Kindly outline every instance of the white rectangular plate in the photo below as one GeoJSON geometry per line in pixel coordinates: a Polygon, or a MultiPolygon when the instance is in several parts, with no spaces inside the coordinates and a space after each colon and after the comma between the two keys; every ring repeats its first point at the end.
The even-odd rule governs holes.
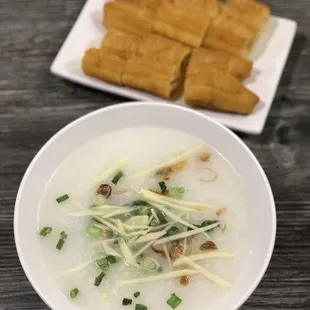
{"type": "MultiPolygon", "coordinates": [[[[271,17],[269,21],[251,53],[250,57],[254,62],[254,69],[251,77],[245,81],[245,85],[260,97],[260,101],[253,112],[249,116],[244,116],[235,114],[223,113],[199,109],[203,113],[232,129],[251,134],[260,134],[263,129],[277,89],[296,31],[297,25],[295,21],[285,19],[277,17],[271,17]]],[[[86,49],[90,47],[99,47],[100,41],[106,31],[102,24],[103,4],[108,1],[92,0],[88,0],[85,4],[78,18],[52,64],[51,69],[52,73],[68,80],[101,90],[117,94],[137,100],[148,101],[171,102],[144,92],[124,87],[113,85],[84,75],[81,69],[81,60],[86,49]]],[[[183,98],[172,103],[186,106],[183,98]]]]}

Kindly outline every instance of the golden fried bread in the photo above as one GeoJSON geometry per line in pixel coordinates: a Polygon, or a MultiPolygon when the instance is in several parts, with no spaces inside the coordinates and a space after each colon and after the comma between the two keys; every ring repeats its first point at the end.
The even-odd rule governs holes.
{"type": "Polygon", "coordinates": [[[264,4],[256,1],[250,0],[227,0],[227,5],[223,6],[223,10],[224,14],[228,15],[235,19],[253,29],[257,32],[260,32],[267,21],[270,15],[270,9],[264,4]]]}
{"type": "Polygon", "coordinates": [[[118,2],[125,2],[125,3],[141,7],[145,9],[147,9],[155,12],[156,11],[163,0],[115,0],[118,2]]]}
{"type": "Polygon", "coordinates": [[[234,20],[223,15],[221,15],[212,21],[210,26],[207,31],[203,40],[202,45],[203,46],[225,51],[234,55],[244,57],[248,54],[250,46],[254,39],[255,35],[248,27],[234,20]]]}
{"type": "Polygon", "coordinates": [[[126,2],[120,1],[110,2],[106,3],[104,7],[103,22],[104,26],[108,29],[117,29],[123,31],[140,35],[150,32],[152,30],[155,14],[150,10],[139,7],[126,2]]]}
{"type": "Polygon", "coordinates": [[[158,9],[157,12],[154,24],[154,31],[162,35],[167,37],[194,47],[198,47],[200,46],[205,33],[210,23],[210,18],[208,18],[206,14],[200,10],[194,9],[190,9],[185,5],[180,5],[177,0],[174,4],[174,0],[164,0],[158,9]]]}
{"type": "Polygon", "coordinates": [[[252,61],[247,59],[234,56],[228,53],[222,51],[218,51],[211,49],[199,48],[195,48],[192,53],[189,64],[187,70],[187,76],[195,75],[210,69],[215,69],[221,71],[226,72],[232,75],[241,80],[243,80],[250,76],[252,68],[252,61]]]}
{"type": "Polygon", "coordinates": [[[136,55],[142,41],[142,37],[137,35],[126,32],[121,31],[114,29],[110,29],[104,37],[101,42],[101,50],[105,50],[109,53],[115,54],[126,59],[133,57],[136,55]]]}
{"type": "Polygon", "coordinates": [[[91,48],[86,51],[82,60],[82,69],[85,74],[102,80],[116,84],[121,85],[121,78],[124,68],[126,61],[125,59],[114,54],[110,54],[95,48],[91,48]]]}
{"type": "Polygon", "coordinates": [[[198,11],[203,12],[204,15],[210,17],[210,18],[214,18],[218,16],[220,12],[221,6],[221,2],[218,0],[173,0],[172,2],[177,6],[182,7],[186,9],[191,11],[195,10],[198,11]]]}
{"type": "Polygon", "coordinates": [[[195,107],[205,108],[215,110],[226,112],[230,112],[242,114],[250,114],[259,100],[257,96],[246,88],[242,83],[232,76],[230,74],[215,70],[209,70],[202,73],[193,75],[186,77],[184,93],[185,100],[188,105],[195,107]]]}
{"type": "Polygon", "coordinates": [[[183,65],[190,53],[190,49],[181,44],[154,34],[150,34],[145,36],[136,57],[129,59],[126,64],[122,77],[122,81],[124,85],[147,91],[165,98],[171,98],[174,92],[178,89],[181,84],[183,79],[182,70],[183,65]]]}

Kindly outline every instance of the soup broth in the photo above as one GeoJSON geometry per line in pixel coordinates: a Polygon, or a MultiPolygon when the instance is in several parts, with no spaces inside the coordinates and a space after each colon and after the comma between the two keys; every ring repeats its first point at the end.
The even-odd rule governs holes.
{"type": "MultiPolygon", "coordinates": [[[[233,285],[237,280],[247,262],[250,250],[247,238],[247,201],[239,175],[222,155],[199,139],[179,131],[152,127],[134,127],[108,133],[87,143],[69,155],[62,163],[51,177],[42,196],[38,221],[38,232],[44,227],[51,227],[53,231],[45,236],[39,234],[43,254],[47,267],[64,295],[71,299],[70,292],[77,287],[80,293],[71,301],[80,309],[124,309],[123,298],[132,299],[132,309],[138,304],[143,304],[149,309],[173,309],[166,303],[174,292],[183,301],[176,309],[212,309],[212,305],[222,299],[230,288],[219,285],[196,270],[186,262],[176,267],[171,266],[179,259],[199,253],[224,252],[230,257],[222,257],[207,258],[193,262],[208,271],[233,285]],[[130,234],[139,231],[123,225],[131,216],[141,216],[141,205],[131,206],[136,201],[147,201],[147,207],[155,205],[170,211],[169,215],[162,213],[167,223],[165,234],[160,237],[140,256],[135,258],[136,266],[124,261],[124,254],[118,243],[120,238],[124,240],[133,255],[147,243],[137,243],[138,235],[130,234]],[[101,184],[108,184],[113,191],[104,204],[127,208],[129,212],[106,218],[104,223],[100,222],[101,214],[106,217],[109,212],[121,210],[116,208],[97,213],[99,220],[92,222],[95,201],[105,200],[104,195],[95,193],[101,184]],[[180,284],[180,276],[162,280],[124,285],[122,281],[132,280],[170,273],[174,270],[195,270],[195,272],[180,284]],[[111,264],[103,271],[95,262],[107,255],[101,241],[103,239],[114,239],[107,244],[122,257],[116,257],[117,262],[111,264]],[[207,220],[212,220],[217,226],[212,229],[189,237],[157,245],[158,240],[181,233],[192,232],[209,224],[201,224],[207,220]],[[90,223],[106,228],[106,221],[125,234],[125,237],[108,229],[101,231],[99,239],[88,236],[90,223]],[[141,267],[150,256],[160,268],[154,272],[141,267]],[[183,160],[176,165],[161,167],[156,166],[175,158],[181,154],[185,154],[183,160]],[[147,200],[149,197],[163,199],[173,199],[173,207],[147,200]],[[169,217],[170,212],[194,227],[188,227],[169,217]],[[113,178],[121,170],[123,174],[115,185],[111,182],[113,178]],[[104,271],[104,275],[99,286],[95,286],[96,279],[104,271]],[[66,194],[70,197],[59,203],[55,199],[66,194]],[[55,248],[59,239],[63,239],[63,244],[60,250],[55,248]],[[182,248],[174,253],[174,245],[181,244],[182,248]],[[193,204],[179,204],[175,200],[188,201],[193,204]],[[112,176],[104,178],[105,171],[113,172],[112,176]],[[67,238],[61,238],[62,230],[67,234],[67,238]],[[132,295],[136,292],[141,292],[137,299],[132,295]],[[203,243],[207,249],[199,249],[203,243]],[[166,245],[166,257],[163,246],[166,245]],[[122,224],[116,223],[117,218],[122,224]],[[174,226],[178,231],[173,231],[174,226]]],[[[160,210],[152,206],[146,213],[150,221],[145,226],[165,225],[161,222],[157,223],[156,216],[160,210]]],[[[150,230],[146,235],[162,230],[150,230]]]]}

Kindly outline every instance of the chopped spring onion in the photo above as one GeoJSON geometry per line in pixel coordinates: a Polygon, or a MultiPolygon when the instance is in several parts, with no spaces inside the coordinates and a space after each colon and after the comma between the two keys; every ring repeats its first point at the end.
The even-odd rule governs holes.
{"type": "Polygon", "coordinates": [[[102,230],[99,228],[94,226],[94,224],[93,223],[89,225],[87,229],[87,235],[92,238],[95,239],[96,239],[100,238],[102,230]]]}
{"type": "Polygon", "coordinates": [[[52,228],[50,227],[45,227],[41,229],[40,234],[40,235],[45,237],[52,232],[52,228]]]}
{"type": "Polygon", "coordinates": [[[107,258],[102,258],[96,261],[96,265],[105,272],[109,269],[109,260],[108,262],[107,258]]]}
{"type": "Polygon", "coordinates": [[[147,310],[147,307],[144,305],[140,304],[136,304],[135,309],[136,310],[147,310]]]}
{"type": "Polygon", "coordinates": [[[106,258],[106,259],[109,263],[110,264],[115,264],[117,261],[116,257],[112,255],[108,255],[106,258]]]}
{"type": "Polygon", "coordinates": [[[167,191],[167,187],[165,182],[163,181],[162,181],[158,183],[160,187],[161,191],[161,193],[165,193],[167,191]]]}
{"type": "Polygon", "coordinates": [[[133,201],[131,205],[134,206],[147,206],[148,204],[149,203],[143,200],[136,200],[134,201],[133,201]]]}
{"type": "Polygon", "coordinates": [[[176,309],[182,302],[182,298],[181,300],[177,295],[174,294],[176,293],[173,293],[167,302],[167,303],[172,309],[176,309]]]}
{"type": "Polygon", "coordinates": [[[96,195],[96,197],[93,204],[94,206],[98,206],[103,205],[105,204],[107,200],[105,196],[101,195],[96,195]]]}
{"type": "Polygon", "coordinates": [[[176,234],[179,230],[177,227],[173,226],[172,227],[168,229],[166,235],[165,233],[165,237],[169,237],[176,234]]]}
{"type": "Polygon", "coordinates": [[[132,299],[123,298],[122,305],[125,306],[133,304],[132,303],[132,299]]]}
{"type": "Polygon", "coordinates": [[[225,280],[214,274],[205,269],[187,257],[185,256],[180,257],[182,258],[183,262],[190,266],[192,268],[197,271],[203,275],[208,279],[223,287],[227,288],[231,286],[231,284],[225,280]]]}
{"type": "MultiPolygon", "coordinates": [[[[232,254],[228,252],[224,252],[216,250],[212,250],[205,253],[194,254],[189,256],[187,256],[187,258],[195,262],[196,261],[205,260],[203,259],[212,258],[232,258],[233,256],[232,254]]],[[[180,266],[184,264],[184,260],[181,258],[179,258],[174,261],[173,266],[176,267],[180,266]]]]}
{"type": "Polygon", "coordinates": [[[138,291],[136,292],[132,295],[136,298],[138,298],[140,296],[140,292],[138,291]]]}
{"type": "Polygon", "coordinates": [[[70,296],[73,300],[79,293],[79,289],[77,288],[75,288],[71,290],[70,292],[70,296]]]}
{"type": "Polygon", "coordinates": [[[131,265],[136,267],[139,268],[139,266],[136,261],[136,260],[130,250],[128,246],[124,240],[123,238],[120,238],[118,242],[119,242],[120,248],[124,256],[126,262],[131,265]]]}
{"type": "Polygon", "coordinates": [[[218,223],[216,223],[205,227],[193,229],[193,230],[188,231],[170,236],[171,237],[166,237],[159,240],[154,243],[154,245],[156,245],[163,244],[168,242],[185,238],[207,231],[216,227],[220,224],[218,223]]]}
{"type": "Polygon", "coordinates": [[[60,238],[56,246],[56,249],[61,250],[65,242],[65,240],[61,238],[60,238]]]}
{"type": "MultiPolygon", "coordinates": [[[[204,227],[217,223],[219,223],[219,221],[217,220],[206,220],[202,222],[200,226],[200,227],[204,227]]],[[[215,226],[213,229],[209,230],[210,231],[214,230],[215,226]]]]}
{"type": "Polygon", "coordinates": [[[151,213],[151,211],[150,207],[145,206],[141,207],[139,210],[138,208],[137,214],[140,215],[148,215],[148,217],[151,213]]]}
{"type": "Polygon", "coordinates": [[[68,194],[65,194],[57,198],[56,199],[57,202],[60,203],[68,199],[69,199],[69,198],[68,194]]]}
{"type": "Polygon", "coordinates": [[[111,182],[115,185],[117,185],[117,184],[119,181],[124,175],[125,174],[121,171],[119,171],[113,178],[111,182]]]}
{"type": "Polygon", "coordinates": [[[185,191],[184,187],[176,187],[174,188],[170,188],[168,194],[169,197],[176,198],[181,198],[183,195],[185,191]]]}
{"type": "Polygon", "coordinates": [[[140,262],[140,266],[144,269],[148,271],[154,272],[161,268],[160,267],[159,263],[155,259],[148,257],[146,258],[145,258],[140,262]]]}
{"type": "Polygon", "coordinates": [[[179,270],[166,273],[160,273],[162,274],[147,277],[139,278],[135,278],[130,280],[126,280],[119,282],[119,286],[135,284],[150,282],[152,282],[162,280],[167,280],[173,278],[180,277],[182,276],[196,274],[200,272],[190,269],[182,269],[184,270],[179,270]]]}
{"type": "Polygon", "coordinates": [[[68,236],[66,232],[64,231],[63,230],[60,234],[60,235],[62,239],[66,239],[68,236]]]}
{"type": "Polygon", "coordinates": [[[150,175],[162,169],[170,166],[175,165],[183,161],[189,157],[194,154],[204,146],[202,145],[199,146],[189,150],[178,156],[171,159],[161,164],[156,165],[141,172],[137,174],[137,176],[150,175]]]}
{"type": "Polygon", "coordinates": [[[101,283],[105,275],[105,272],[101,272],[95,279],[94,285],[98,287],[101,283]]]}

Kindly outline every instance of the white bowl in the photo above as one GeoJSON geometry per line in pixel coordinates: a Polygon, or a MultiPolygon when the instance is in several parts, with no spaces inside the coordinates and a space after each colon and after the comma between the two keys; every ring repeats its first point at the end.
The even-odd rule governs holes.
{"type": "Polygon", "coordinates": [[[159,103],[138,103],[121,104],[98,110],[79,119],[70,124],[60,131],[47,142],[35,157],[28,168],[24,176],[19,189],[15,206],[14,223],[15,242],[20,260],[24,270],[33,287],[50,308],[57,310],[73,310],[78,308],[62,294],[49,274],[42,257],[40,244],[36,229],[39,203],[45,184],[62,161],[74,150],[86,142],[109,131],[132,126],[158,126],[176,129],[186,132],[203,140],[224,155],[240,175],[243,182],[249,203],[249,233],[251,244],[250,263],[245,266],[241,275],[219,304],[214,305],[213,310],[234,310],[239,308],[249,297],[258,285],[266,270],[270,260],[274,246],[276,231],[276,217],[274,200],[269,183],[261,167],[255,157],[247,147],[234,133],[207,117],[190,109],[159,103]]]}

